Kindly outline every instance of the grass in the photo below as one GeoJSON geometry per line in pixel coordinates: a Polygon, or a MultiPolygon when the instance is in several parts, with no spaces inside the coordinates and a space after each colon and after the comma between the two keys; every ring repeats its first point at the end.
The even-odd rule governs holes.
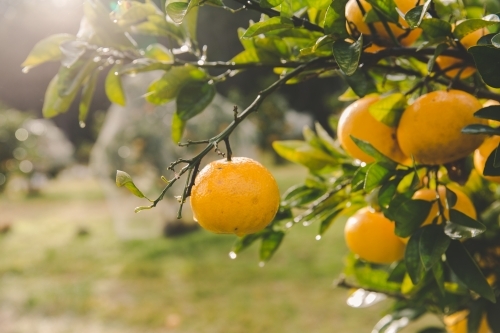
{"type": "MultiPolygon", "coordinates": [[[[96,183],[86,180],[61,179],[54,182],[39,197],[26,200],[0,199],[0,223],[7,220],[13,223],[11,232],[0,237],[0,333],[65,332],[77,333],[196,332],[205,333],[294,332],[369,332],[389,303],[366,309],[351,309],[344,304],[348,291],[333,288],[333,281],[342,272],[342,259],[346,252],[342,234],[342,224],[334,225],[320,241],[314,240],[317,226],[295,228],[287,236],[281,248],[272,260],[262,268],[258,266],[258,249],[254,246],[231,261],[227,256],[235,237],[215,235],[201,230],[179,238],[121,241],[115,236],[110,215],[102,193],[96,183]],[[89,235],[81,235],[80,228],[85,228],[89,235]]],[[[304,175],[302,170],[291,168],[281,168],[274,172],[281,183],[298,178],[297,173],[304,175]]]]}

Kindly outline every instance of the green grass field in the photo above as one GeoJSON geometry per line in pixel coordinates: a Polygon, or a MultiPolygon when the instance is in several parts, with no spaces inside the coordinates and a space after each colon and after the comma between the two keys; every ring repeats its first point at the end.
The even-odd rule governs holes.
{"type": "MultiPolygon", "coordinates": [[[[60,179],[53,182],[39,197],[23,200],[0,197],[0,222],[12,222],[12,231],[0,237],[0,333],[7,333],[97,333],[168,332],[217,333],[282,332],[292,333],[369,332],[389,303],[384,303],[368,309],[351,309],[345,303],[348,291],[333,288],[333,282],[341,272],[343,256],[347,253],[342,236],[343,225],[334,225],[319,242],[314,239],[317,226],[304,227],[298,226],[291,230],[275,257],[262,268],[258,266],[257,246],[253,247],[232,260],[227,256],[235,237],[210,234],[202,230],[177,238],[164,238],[136,241],[120,241],[114,234],[110,213],[97,183],[87,180],[71,180],[60,179]],[[88,230],[88,235],[78,235],[81,228],[88,230]]],[[[304,176],[303,170],[290,167],[274,171],[284,188],[297,180],[297,174],[304,176]]],[[[404,332],[414,332],[413,327],[404,332]]]]}

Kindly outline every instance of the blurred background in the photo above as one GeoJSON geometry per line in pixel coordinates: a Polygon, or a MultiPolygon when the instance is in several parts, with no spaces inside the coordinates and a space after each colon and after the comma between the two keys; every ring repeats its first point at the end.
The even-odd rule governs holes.
{"type": "MultiPolygon", "coordinates": [[[[40,119],[46,86],[57,71],[59,63],[49,63],[23,73],[20,65],[36,42],[55,33],[77,33],[82,15],[82,0],[0,0],[0,333],[201,332],[369,332],[389,303],[366,309],[352,309],[345,304],[349,291],[333,288],[333,282],[341,272],[343,258],[346,254],[341,223],[336,225],[319,241],[315,241],[316,228],[295,227],[272,260],[259,268],[257,248],[252,248],[232,261],[228,255],[235,237],[210,234],[196,227],[187,206],[182,221],[175,220],[177,188],[156,209],[134,214],[134,207],[145,204],[125,190],[116,188],[113,178],[117,169],[130,173],[138,187],[154,198],[161,189],[160,175],[165,174],[167,165],[179,157],[197,153],[195,149],[179,148],[170,141],[169,126],[174,106],[153,107],[141,98],[147,86],[154,78],[155,73],[126,79],[124,83],[128,102],[126,107],[111,105],[104,95],[103,77],[98,85],[86,128],[79,128],[76,104],[68,112],[53,119],[40,119]]],[[[330,117],[341,109],[336,97],[346,88],[337,78],[287,87],[265,102],[260,111],[231,136],[234,154],[257,158],[269,167],[279,182],[282,191],[305,178],[307,170],[286,163],[270,150],[270,142],[279,139],[301,139],[302,127],[318,121],[329,130],[330,117]]],[[[231,120],[234,103],[243,107],[273,78],[271,73],[252,70],[218,86],[219,94],[209,108],[190,123],[186,133],[205,139],[219,132],[231,120]]],[[[241,12],[236,15],[206,6],[199,13],[199,43],[208,45],[208,60],[227,60],[242,50],[235,32],[237,27],[246,27],[250,19],[259,20],[255,13],[241,12]]],[[[115,2],[105,1],[112,9],[115,2]]]]}

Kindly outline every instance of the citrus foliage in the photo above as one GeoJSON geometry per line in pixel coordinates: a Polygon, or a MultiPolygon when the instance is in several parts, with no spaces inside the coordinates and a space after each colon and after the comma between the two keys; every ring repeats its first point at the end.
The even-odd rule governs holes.
{"type": "MultiPolygon", "coordinates": [[[[333,139],[322,126],[304,129],[304,141],[277,141],[272,145],[281,156],[310,169],[309,177],[283,194],[277,216],[264,230],[238,238],[232,252],[233,257],[256,241],[261,240],[261,260],[268,260],[279,246],[289,229],[298,224],[317,226],[319,239],[332,223],[361,215],[391,223],[396,254],[387,260],[373,259],[355,246],[350,246],[354,253],[348,258],[341,286],[357,287],[391,296],[395,299],[391,312],[376,325],[373,332],[394,332],[428,312],[444,315],[464,312],[468,332],[484,332],[484,317],[492,332],[500,332],[499,309],[500,244],[499,209],[494,184],[480,176],[500,176],[498,147],[480,148],[483,170],[473,170],[471,153],[480,146],[487,135],[500,135],[500,130],[485,119],[500,121],[500,105],[482,107],[479,99],[500,100],[495,89],[500,88],[500,19],[494,2],[471,1],[355,0],[234,0],[238,4],[262,13],[261,20],[237,31],[244,50],[226,62],[209,62],[196,41],[196,19],[199,8],[206,4],[230,11],[220,0],[178,2],[174,1],[122,1],[110,12],[98,0],[86,0],[84,24],[77,36],[56,35],[38,43],[23,65],[33,67],[50,60],[61,60],[61,68],[48,87],[43,111],[47,118],[65,112],[81,89],[80,122],[84,124],[98,73],[107,70],[106,91],[113,103],[124,104],[127,98],[121,87],[121,76],[156,70],[164,73],[144,93],[149,103],[160,104],[175,100],[177,108],[172,125],[172,139],[180,142],[186,122],[204,110],[214,96],[217,83],[243,70],[258,67],[272,68],[278,76],[276,83],[261,92],[250,106],[240,113],[235,109],[235,120],[217,137],[186,144],[207,144],[206,148],[193,159],[174,161],[169,169],[186,164],[167,184],[160,196],[142,209],[154,207],[177,179],[187,173],[186,188],[180,199],[182,205],[190,193],[201,159],[221,141],[226,141],[237,125],[258,108],[262,100],[282,85],[336,75],[344,78],[349,88],[340,98],[344,100],[359,100],[347,108],[347,113],[361,105],[365,122],[343,115],[338,127],[339,139],[333,139]],[[170,45],[151,44],[143,49],[137,48],[134,38],[142,35],[167,37],[170,45]],[[208,68],[225,68],[227,72],[218,76],[209,75],[208,68]],[[383,128],[389,139],[383,139],[374,127],[383,128]],[[371,217],[368,206],[377,212],[371,217]]],[[[120,182],[138,196],[143,194],[120,172],[120,182]]],[[[386,242],[376,236],[382,232],[376,227],[370,245],[386,242]]],[[[429,328],[421,332],[443,332],[442,328],[429,328]]]]}

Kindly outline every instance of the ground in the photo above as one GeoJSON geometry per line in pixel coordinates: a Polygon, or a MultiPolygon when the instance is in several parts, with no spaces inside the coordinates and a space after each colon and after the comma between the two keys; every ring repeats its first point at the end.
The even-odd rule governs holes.
{"type": "MultiPolygon", "coordinates": [[[[345,304],[347,290],[333,288],[333,281],[341,273],[343,257],[347,252],[343,239],[341,224],[336,225],[319,241],[314,240],[318,226],[296,227],[273,259],[262,268],[258,266],[257,248],[253,247],[232,260],[227,256],[235,237],[215,235],[201,230],[179,238],[164,238],[136,241],[121,241],[115,236],[109,211],[102,193],[97,183],[88,179],[61,177],[52,182],[39,196],[27,199],[0,197],[0,222],[12,222],[12,231],[0,237],[0,333],[156,333],[165,332],[222,333],[279,332],[295,333],[350,332],[369,332],[389,303],[367,309],[352,309],[345,304]],[[88,235],[81,235],[82,228],[88,231],[88,235]]],[[[298,180],[296,173],[305,174],[300,168],[281,167],[273,170],[283,188],[298,180]]]]}

